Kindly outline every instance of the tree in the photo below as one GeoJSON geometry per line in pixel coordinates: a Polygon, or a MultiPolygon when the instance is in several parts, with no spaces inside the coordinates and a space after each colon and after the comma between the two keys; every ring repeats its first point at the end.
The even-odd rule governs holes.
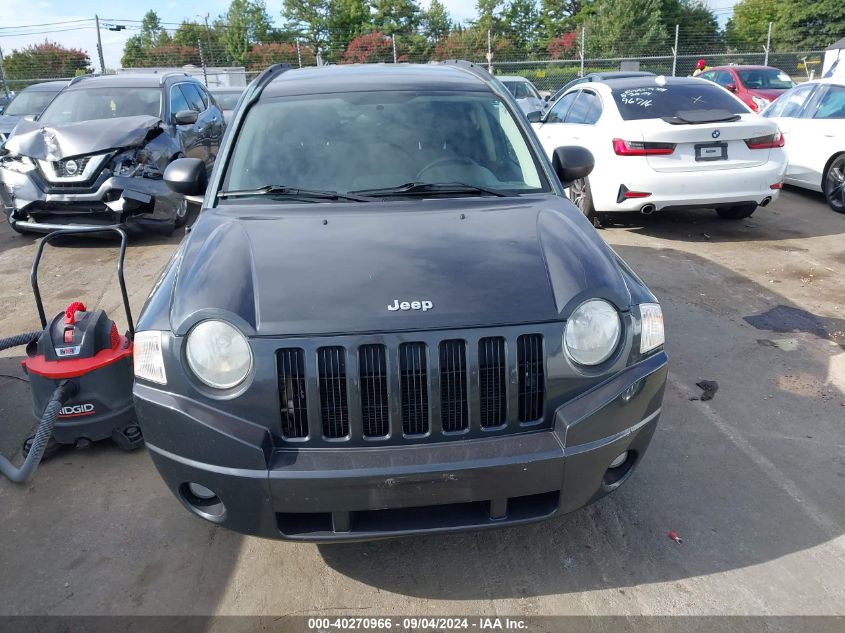
{"type": "Polygon", "coordinates": [[[444,4],[439,0],[431,0],[429,7],[423,12],[421,23],[422,33],[430,42],[436,42],[448,35],[451,30],[451,20],[444,4]]]}
{"type": "Polygon", "coordinates": [[[392,36],[397,35],[408,35],[414,33],[420,23],[421,17],[420,6],[413,0],[373,0],[371,21],[375,30],[392,36]]]}
{"type": "Polygon", "coordinates": [[[725,30],[725,39],[728,46],[741,51],[758,51],[766,44],[768,25],[778,19],[779,7],[783,0],[742,0],[734,6],[733,17],[728,20],[725,30]]]}
{"type": "Polygon", "coordinates": [[[668,35],[673,39],[676,25],[679,29],[679,46],[683,49],[695,52],[721,50],[722,40],[717,18],[702,0],[662,0],[661,11],[661,17],[668,35]]]}
{"type": "Polygon", "coordinates": [[[539,14],[535,0],[510,0],[502,12],[501,17],[502,23],[501,27],[504,35],[513,42],[515,49],[522,53],[536,53],[538,40],[541,35],[539,25],[539,14]]]}
{"type": "MultiPolygon", "coordinates": [[[[477,27],[472,27],[454,31],[449,35],[438,42],[433,53],[433,59],[465,59],[471,61],[482,62],[486,61],[488,46],[487,31],[477,27]]],[[[494,35],[492,39],[492,49],[494,58],[507,56],[513,47],[512,43],[506,38],[500,35],[494,35]]]]}
{"type": "Polygon", "coordinates": [[[172,39],[162,25],[159,17],[155,11],[150,10],[143,16],[140,33],[129,38],[125,44],[121,63],[123,67],[149,67],[159,65],[150,56],[150,51],[155,48],[164,46],[171,43],[172,39]]]}
{"type": "Polygon", "coordinates": [[[327,21],[329,58],[339,57],[345,51],[350,40],[372,30],[370,23],[370,6],[368,0],[329,0],[330,4],[327,21]]]}
{"type": "MultiPolygon", "coordinates": [[[[257,44],[245,55],[244,64],[249,71],[260,71],[275,63],[288,63],[295,67],[298,66],[299,61],[296,46],[286,43],[257,44]]],[[[303,66],[315,65],[315,55],[309,47],[301,46],[300,51],[303,66]]]]}
{"type": "Polygon", "coordinates": [[[142,19],[140,38],[140,42],[143,47],[148,49],[168,43],[172,40],[169,35],[162,25],[159,17],[155,11],[149,9],[142,19]]]}
{"type": "Polygon", "coordinates": [[[298,33],[301,38],[318,54],[322,54],[326,49],[329,38],[328,23],[329,25],[330,0],[283,0],[282,16],[289,22],[289,26],[298,33]]]}
{"type": "Polygon", "coordinates": [[[540,25],[542,36],[547,42],[573,29],[582,17],[584,10],[591,5],[591,0],[541,0],[540,25]]]}
{"type": "Polygon", "coordinates": [[[776,40],[779,45],[788,45],[791,50],[812,50],[826,47],[842,37],[845,32],[845,12],[841,0],[782,0],[776,26],[777,34],[776,40]]]}
{"type": "Polygon", "coordinates": [[[179,67],[187,65],[199,65],[201,61],[199,50],[196,46],[184,46],[172,42],[153,48],[146,52],[145,59],[146,63],[142,63],[141,67],[145,66],[156,67],[179,67]]]}
{"type": "Polygon", "coordinates": [[[6,56],[4,66],[6,79],[27,79],[68,78],[83,74],[91,73],[90,60],[85,52],[78,49],[66,48],[56,43],[45,40],[43,43],[29,46],[19,50],[14,50],[6,56]]]}
{"type": "Polygon", "coordinates": [[[229,57],[236,64],[242,64],[245,56],[254,44],[267,41],[272,28],[263,0],[232,0],[227,13],[222,18],[226,25],[225,32],[226,49],[229,57]]]}
{"type": "Polygon", "coordinates": [[[631,56],[652,54],[665,48],[667,36],[661,18],[661,0],[603,0],[597,7],[596,12],[586,21],[588,54],[606,57],[631,56]]]}
{"type": "Polygon", "coordinates": [[[388,62],[393,61],[393,47],[391,39],[380,32],[374,32],[355,38],[351,40],[344,54],[343,58],[344,62],[351,63],[380,62],[388,62]]]}
{"type": "Polygon", "coordinates": [[[499,11],[502,5],[502,0],[477,0],[476,5],[478,16],[476,20],[473,24],[475,28],[485,33],[488,31],[498,31],[501,24],[499,15],[499,11]]]}
{"type": "Polygon", "coordinates": [[[570,31],[554,38],[549,41],[547,46],[547,50],[552,59],[562,59],[573,58],[577,55],[578,49],[578,31],[570,31]]]}

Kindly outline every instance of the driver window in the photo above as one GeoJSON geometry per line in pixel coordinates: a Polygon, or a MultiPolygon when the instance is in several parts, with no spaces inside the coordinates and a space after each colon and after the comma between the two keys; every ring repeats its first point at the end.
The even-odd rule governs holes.
{"type": "Polygon", "coordinates": [[[718,84],[726,88],[729,84],[735,83],[734,79],[730,73],[723,71],[721,71],[716,74],[715,81],[718,84]]]}
{"type": "Polygon", "coordinates": [[[781,117],[792,118],[800,117],[800,113],[805,103],[816,86],[811,84],[798,87],[791,92],[786,94],[782,97],[785,101],[782,111],[780,114],[781,117]]]}
{"type": "Polygon", "coordinates": [[[549,112],[546,122],[551,123],[563,123],[568,111],[579,93],[577,92],[571,92],[566,94],[558,100],[549,112]]]}

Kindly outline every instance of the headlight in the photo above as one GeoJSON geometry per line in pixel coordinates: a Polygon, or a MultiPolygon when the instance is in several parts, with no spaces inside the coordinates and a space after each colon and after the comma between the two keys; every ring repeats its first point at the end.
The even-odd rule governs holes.
{"type": "Polygon", "coordinates": [[[247,340],[239,330],[226,322],[215,320],[208,320],[200,323],[191,330],[187,337],[186,356],[189,367],[199,380],[211,387],[218,389],[230,389],[242,383],[251,371],[253,362],[251,350],[247,340]]]}
{"type": "Polygon", "coordinates": [[[161,384],[167,383],[162,351],[162,340],[160,331],[137,332],[134,339],[133,356],[134,373],[136,377],[161,384]]]}
{"type": "Polygon", "coordinates": [[[569,356],[576,362],[582,365],[597,365],[605,361],[612,355],[618,344],[621,336],[621,325],[618,313],[614,306],[602,299],[591,299],[578,306],[567,321],[564,334],[564,346],[569,356]]]}
{"type": "Polygon", "coordinates": [[[640,353],[644,354],[655,349],[664,344],[665,340],[664,326],[662,310],[659,304],[653,303],[648,303],[639,305],[641,321],[640,353]]]}
{"type": "Polygon", "coordinates": [[[2,166],[7,169],[23,174],[31,173],[35,168],[35,163],[29,157],[23,156],[14,156],[12,157],[8,157],[2,161],[2,166]]]}
{"type": "Polygon", "coordinates": [[[752,96],[752,101],[757,107],[757,111],[760,112],[768,106],[770,102],[769,100],[761,97],[752,96]]]}

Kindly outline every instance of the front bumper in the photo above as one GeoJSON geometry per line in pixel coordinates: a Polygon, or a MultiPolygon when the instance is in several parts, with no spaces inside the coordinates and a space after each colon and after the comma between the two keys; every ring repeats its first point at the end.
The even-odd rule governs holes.
{"type": "Polygon", "coordinates": [[[52,187],[41,179],[35,172],[23,173],[0,167],[0,200],[9,223],[21,231],[44,233],[71,226],[79,228],[119,225],[129,229],[138,228],[168,233],[173,231],[181,197],[168,189],[163,180],[149,178],[112,176],[106,171],[90,186],[70,187],[52,187]]]}
{"type": "Polygon", "coordinates": [[[629,477],[644,455],[658,422],[667,373],[667,357],[661,351],[556,409],[553,429],[509,436],[398,447],[318,449],[276,449],[267,429],[187,399],[136,382],[135,399],[138,416],[152,459],[170,489],[190,512],[239,532],[271,538],[317,542],[363,540],[395,536],[476,529],[533,522],[576,510],[616,489],[629,477]],[[188,483],[198,483],[217,494],[217,500],[203,500],[191,493],[188,483]],[[629,459],[621,466],[609,471],[610,463],[627,450],[629,459]]]}

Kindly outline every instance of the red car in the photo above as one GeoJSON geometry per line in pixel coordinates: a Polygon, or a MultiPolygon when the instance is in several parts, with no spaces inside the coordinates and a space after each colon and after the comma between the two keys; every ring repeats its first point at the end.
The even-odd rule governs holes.
{"type": "Polygon", "coordinates": [[[796,85],[784,71],[773,67],[748,65],[730,65],[711,68],[697,76],[717,83],[733,93],[751,108],[755,112],[761,111],[783,93],[796,85]]]}

